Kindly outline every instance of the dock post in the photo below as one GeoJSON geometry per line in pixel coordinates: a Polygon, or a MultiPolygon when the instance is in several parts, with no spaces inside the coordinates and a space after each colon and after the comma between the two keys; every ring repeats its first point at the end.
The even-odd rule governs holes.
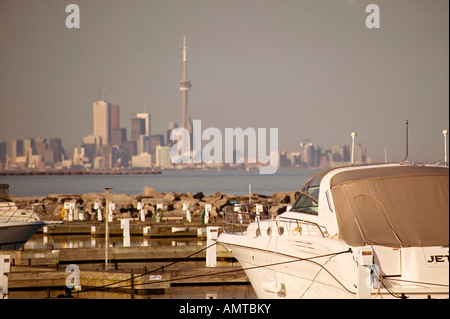
{"type": "Polygon", "coordinates": [[[77,208],[75,203],[71,203],[71,209],[73,212],[73,220],[78,221],[79,219],[79,210],[77,208]]]}
{"type": "Polygon", "coordinates": [[[124,247],[130,247],[130,219],[121,219],[121,227],[123,230],[123,243],[124,247]]]}
{"type": "Polygon", "coordinates": [[[109,222],[112,222],[113,220],[113,212],[115,209],[115,203],[111,202],[109,204],[109,212],[108,216],[109,222]]]}
{"type": "Polygon", "coordinates": [[[164,207],[163,209],[163,204],[158,204],[156,205],[155,220],[158,223],[160,223],[162,220],[163,211],[164,207]]]}
{"type": "Polygon", "coordinates": [[[183,203],[183,207],[182,210],[186,212],[186,219],[188,223],[191,223],[191,215],[189,209],[189,203],[183,203]]]}
{"type": "Polygon", "coordinates": [[[67,202],[65,202],[64,205],[65,212],[66,212],[64,216],[64,220],[73,221],[73,212],[71,208],[71,203],[67,202]]]}
{"type": "Polygon", "coordinates": [[[151,226],[144,226],[143,229],[143,236],[150,236],[151,226]]]}
{"type": "Polygon", "coordinates": [[[204,223],[207,224],[209,223],[209,216],[212,209],[212,205],[210,204],[205,204],[205,216],[204,223]]]}
{"type": "Polygon", "coordinates": [[[206,244],[208,248],[207,247],[206,254],[206,267],[216,267],[217,263],[217,256],[216,252],[217,252],[216,246],[215,244],[218,237],[218,233],[219,227],[215,226],[210,226],[206,228],[207,232],[207,242],[206,244]]]}
{"type": "Polygon", "coordinates": [[[237,205],[239,204],[234,204],[234,212],[237,212],[238,214],[238,219],[240,224],[244,223],[243,222],[243,217],[241,211],[241,206],[237,205]]]}
{"type": "Polygon", "coordinates": [[[94,211],[96,211],[97,219],[98,221],[102,221],[102,214],[100,204],[96,201],[94,204],[94,211]]]}
{"type": "Polygon", "coordinates": [[[109,269],[108,262],[109,241],[109,212],[110,208],[109,197],[109,190],[112,188],[105,188],[106,207],[105,230],[105,268],[106,270],[109,269]]]}
{"type": "Polygon", "coordinates": [[[257,204],[256,207],[256,216],[255,221],[258,222],[260,221],[260,216],[263,211],[263,205],[261,204],[257,204]]]}
{"type": "Polygon", "coordinates": [[[143,222],[145,222],[145,215],[144,204],[139,202],[137,205],[137,210],[140,211],[140,220],[143,222]]]}
{"type": "Polygon", "coordinates": [[[8,299],[8,274],[10,271],[10,256],[8,255],[0,255],[0,299],[8,299]]]}

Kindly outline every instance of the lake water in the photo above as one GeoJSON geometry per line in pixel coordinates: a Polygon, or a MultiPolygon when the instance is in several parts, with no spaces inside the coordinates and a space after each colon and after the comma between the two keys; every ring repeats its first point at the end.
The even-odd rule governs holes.
{"type": "Polygon", "coordinates": [[[111,193],[134,195],[140,195],[145,186],[149,186],[163,193],[173,192],[180,193],[189,192],[193,193],[202,192],[207,196],[216,192],[220,192],[224,194],[248,195],[250,184],[252,193],[268,195],[283,191],[298,191],[303,185],[317,170],[288,168],[290,169],[279,169],[276,174],[268,175],[261,175],[258,170],[224,170],[220,171],[212,170],[164,170],[162,174],[148,175],[73,175],[51,176],[0,176],[0,183],[10,184],[10,194],[21,196],[44,196],[48,194],[77,194],[103,192],[105,187],[112,187],[111,193]]]}

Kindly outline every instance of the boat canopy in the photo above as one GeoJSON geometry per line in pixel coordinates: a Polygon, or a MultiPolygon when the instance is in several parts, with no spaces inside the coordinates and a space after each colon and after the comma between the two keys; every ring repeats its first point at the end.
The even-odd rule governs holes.
{"type": "Polygon", "coordinates": [[[379,245],[397,248],[404,247],[449,246],[449,169],[445,167],[431,166],[385,166],[343,171],[338,173],[330,179],[330,184],[339,230],[339,235],[349,246],[379,245]]]}

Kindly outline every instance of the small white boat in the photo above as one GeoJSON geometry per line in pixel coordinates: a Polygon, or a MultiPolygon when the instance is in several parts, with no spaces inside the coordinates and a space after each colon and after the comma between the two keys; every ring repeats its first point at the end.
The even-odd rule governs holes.
{"type": "Polygon", "coordinates": [[[248,215],[242,212],[226,213],[224,231],[216,240],[235,256],[245,271],[256,293],[259,298],[449,298],[449,167],[393,164],[343,167],[329,170],[314,175],[301,190],[298,198],[290,210],[275,217],[248,215]]]}
{"type": "Polygon", "coordinates": [[[56,222],[48,222],[39,220],[38,216],[33,213],[33,207],[28,207],[23,209],[19,207],[10,199],[8,189],[10,185],[4,184],[0,184],[0,250],[20,249],[41,227],[47,224],[56,222]]]}

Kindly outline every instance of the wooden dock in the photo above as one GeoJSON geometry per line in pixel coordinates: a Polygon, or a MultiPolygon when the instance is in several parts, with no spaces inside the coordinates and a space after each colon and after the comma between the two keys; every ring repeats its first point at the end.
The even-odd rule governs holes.
{"type": "MultiPolygon", "coordinates": [[[[79,269],[79,288],[72,290],[72,295],[81,298],[92,297],[91,291],[104,291],[135,295],[164,295],[174,287],[197,285],[249,285],[248,279],[241,267],[231,254],[220,245],[216,245],[217,267],[206,267],[206,243],[203,238],[199,238],[201,245],[108,247],[108,270],[105,270],[105,248],[24,249],[20,250],[1,251],[2,254],[10,255],[11,265],[9,276],[9,291],[47,290],[50,297],[50,291],[64,291],[68,277],[73,273],[66,267],[74,265],[79,269]]],[[[142,223],[133,223],[131,228],[136,236],[143,236],[142,227],[150,226],[152,230],[147,236],[152,237],[198,237],[198,228],[203,226],[198,224],[163,223],[159,225],[146,225],[142,223]],[[177,231],[172,231],[176,225],[177,231]]],[[[58,225],[43,231],[47,236],[66,234],[80,234],[90,236],[104,236],[104,225],[97,223],[96,234],[91,234],[92,223],[82,222],[75,222],[58,225]]],[[[111,223],[110,231],[117,236],[122,235],[119,223],[111,223]]]]}
{"type": "MultiPolygon", "coordinates": [[[[205,229],[205,225],[200,222],[195,222],[189,223],[183,222],[183,218],[170,217],[166,217],[164,222],[158,223],[151,222],[149,221],[143,222],[136,220],[131,220],[130,225],[130,236],[143,236],[152,238],[165,237],[203,237],[203,234],[199,235],[199,230],[205,229]]],[[[105,222],[89,221],[76,221],[74,222],[66,222],[59,224],[45,226],[38,232],[50,235],[90,235],[105,236],[105,222]]],[[[109,222],[109,232],[110,236],[123,236],[123,231],[121,228],[120,220],[109,222]]],[[[208,226],[217,226],[221,228],[222,224],[208,224],[208,226]]]]}
{"type": "MultiPolygon", "coordinates": [[[[164,273],[153,273],[150,271],[147,273],[139,273],[127,271],[105,271],[100,270],[96,271],[79,269],[79,282],[80,286],[74,289],[73,293],[83,293],[98,290],[119,291],[123,293],[136,294],[164,294],[164,292],[174,286],[242,284],[248,284],[248,279],[240,266],[235,266],[231,267],[199,268],[177,268],[164,270],[164,273]]],[[[67,280],[71,280],[71,273],[64,270],[28,267],[13,267],[12,271],[9,275],[9,290],[52,289],[61,290],[65,289],[67,280]]]]}
{"type": "MultiPolygon", "coordinates": [[[[44,266],[59,267],[60,265],[75,264],[95,264],[104,263],[105,259],[105,248],[69,248],[65,249],[36,249],[1,251],[5,255],[10,255],[11,266],[44,266]]],[[[146,246],[135,246],[133,247],[110,247],[108,252],[109,262],[113,265],[119,263],[145,263],[175,261],[203,261],[206,257],[206,251],[194,254],[202,249],[197,246],[162,246],[156,247],[146,246]],[[186,257],[195,254],[190,259],[186,257]]],[[[230,262],[236,262],[231,254],[221,246],[217,245],[217,257],[219,261],[230,262]]]]}

